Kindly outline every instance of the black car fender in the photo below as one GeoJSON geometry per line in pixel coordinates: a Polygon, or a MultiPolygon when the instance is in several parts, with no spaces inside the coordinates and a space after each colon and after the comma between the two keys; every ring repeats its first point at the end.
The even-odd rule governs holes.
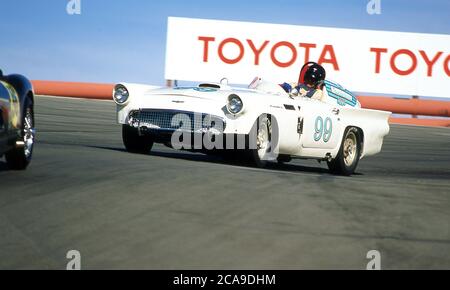
{"type": "Polygon", "coordinates": [[[33,105],[34,103],[34,92],[32,84],[27,78],[21,75],[17,74],[11,74],[13,75],[4,76],[4,79],[14,87],[18,95],[21,109],[21,116],[23,116],[25,108],[25,100],[28,96],[31,100],[33,105]]]}

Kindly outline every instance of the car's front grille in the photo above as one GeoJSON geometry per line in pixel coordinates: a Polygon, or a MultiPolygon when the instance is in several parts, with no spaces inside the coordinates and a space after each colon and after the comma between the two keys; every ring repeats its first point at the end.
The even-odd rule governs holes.
{"type": "Polygon", "coordinates": [[[129,121],[130,125],[151,130],[162,130],[173,131],[178,130],[194,132],[205,132],[212,129],[222,134],[226,125],[224,120],[220,117],[202,113],[196,113],[188,111],[166,110],[145,109],[145,110],[134,111],[130,113],[129,121]]]}

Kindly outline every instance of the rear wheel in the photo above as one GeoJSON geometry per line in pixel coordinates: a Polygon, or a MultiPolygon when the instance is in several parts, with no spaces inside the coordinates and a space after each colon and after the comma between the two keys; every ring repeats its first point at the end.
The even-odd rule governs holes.
{"type": "Polygon", "coordinates": [[[32,157],[35,139],[35,132],[34,117],[33,104],[31,98],[26,98],[24,110],[22,118],[22,127],[19,138],[16,142],[14,149],[13,149],[5,154],[6,161],[9,168],[15,170],[24,170],[28,166],[31,161],[32,157]]]}
{"type": "Polygon", "coordinates": [[[348,176],[354,173],[358,164],[361,154],[361,137],[359,131],[355,128],[348,128],[345,133],[338,155],[332,161],[328,162],[328,166],[331,172],[335,174],[345,175],[348,176]]]}
{"type": "Polygon", "coordinates": [[[140,136],[137,128],[132,127],[127,125],[122,125],[122,136],[123,142],[127,151],[132,153],[136,153],[145,154],[149,153],[153,145],[153,141],[151,137],[147,136],[140,136]]]}

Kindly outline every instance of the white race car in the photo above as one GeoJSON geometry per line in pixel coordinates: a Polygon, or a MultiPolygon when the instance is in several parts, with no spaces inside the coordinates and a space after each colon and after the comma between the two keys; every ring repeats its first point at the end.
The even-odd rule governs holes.
{"type": "Polygon", "coordinates": [[[390,112],[362,109],[355,96],[339,85],[326,80],[321,100],[291,96],[278,85],[265,82],[258,78],[247,88],[234,88],[229,86],[226,78],[219,83],[206,83],[193,87],[164,88],[137,84],[120,83],[115,86],[113,98],[117,105],[118,123],[122,124],[123,141],[127,151],[135,153],[147,153],[151,150],[153,143],[162,143],[174,148],[207,152],[229,152],[239,154],[243,153],[259,167],[265,166],[268,161],[288,162],[293,158],[314,159],[327,162],[331,172],[344,175],[351,175],[355,170],[360,159],[380,152],[384,138],[390,131],[388,120],[390,112]]]}

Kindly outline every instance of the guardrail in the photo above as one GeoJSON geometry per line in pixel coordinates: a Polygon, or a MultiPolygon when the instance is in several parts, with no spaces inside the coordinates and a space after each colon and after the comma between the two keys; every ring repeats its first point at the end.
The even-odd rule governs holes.
{"type": "Polygon", "coordinates": [[[35,94],[40,95],[59,96],[80,98],[97,99],[103,99],[112,100],[112,94],[114,86],[113,84],[82,83],[78,82],[69,82],[47,81],[36,80],[32,82],[35,94]]]}
{"type": "Polygon", "coordinates": [[[372,109],[390,111],[397,114],[401,114],[420,115],[429,116],[450,117],[450,101],[437,101],[431,100],[409,99],[402,99],[381,97],[359,96],[358,95],[358,99],[363,107],[372,109]]]}
{"type": "MultiPolygon", "coordinates": [[[[363,108],[390,111],[397,114],[418,115],[440,117],[450,117],[450,101],[441,101],[410,99],[401,99],[382,97],[360,96],[358,98],[363,108]]],[[[112,93],[114,85],[110,84],[83,83],[77,82],[69,82],[47,81],[36,80],[32,82],[36,94],[41,95],[60,96],[69,97],[112,100],[112,93]]],[[[424,126],[431,126],[450,127],[450,119],[395,118],[391,118],[389,122],[393,123],[424,126]]]]}

